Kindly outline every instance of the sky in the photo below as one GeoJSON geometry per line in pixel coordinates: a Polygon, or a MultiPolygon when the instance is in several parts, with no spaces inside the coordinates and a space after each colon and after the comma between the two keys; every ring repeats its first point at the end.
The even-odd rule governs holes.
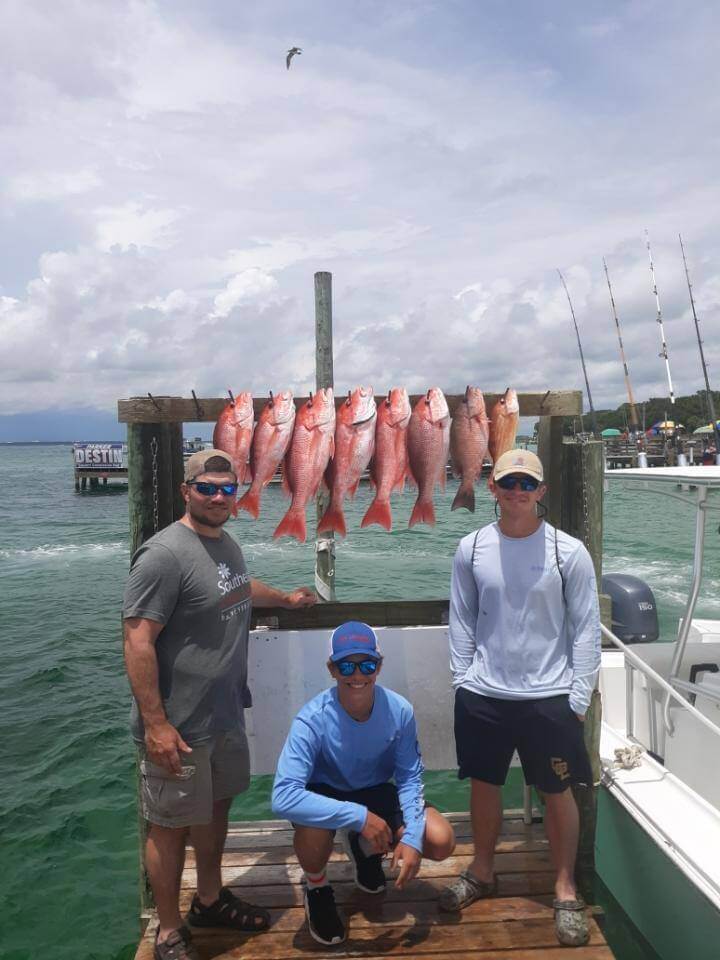
{"type": "Polygon", "coordinates": [[[412,393],[434,385],[459,393],[469,382],[493,393],[511,384],[519,391],[583,388],[577,345],[558,267],[567,280],[579,324],[595,406],[616,408],[626,397],[602,260],[608,261],[634,392],[639,399],[668,394],[644,234],[651,239],[675,394],[693,393],[703,382],[677,233],[683,235],[713,385],[720,390],[720,235],[717,179],[720,121],[716,38],[720,29],[720,7],[711,1],[535,2],[528,0],[231,0],[97,0],[4,0],[0,37],[0,439],[82,439],[83,430],[122,437],[115,402],[135,394],[219,396],[229,389],[262,395],[288,387],[301,394],[314,386],[314,272],[333,273],[335,388],[406,386],[412,393]],[[303,48],[286,70],[286,49],[303,48]]]}

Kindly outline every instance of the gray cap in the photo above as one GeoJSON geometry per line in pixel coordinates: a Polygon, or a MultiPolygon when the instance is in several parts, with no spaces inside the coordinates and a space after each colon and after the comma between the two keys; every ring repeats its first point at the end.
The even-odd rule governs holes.
{"type": "Polygon", "coordinates": [[[236,474],[232,462],[228,454],[221,450],[211,448],[192,454],[185,463],[184,470],[184,479],[187,483],[202,474],[209,472],[230,472],[236,474]],[[209,463],[214,460],[222,462],[209,463]]]}

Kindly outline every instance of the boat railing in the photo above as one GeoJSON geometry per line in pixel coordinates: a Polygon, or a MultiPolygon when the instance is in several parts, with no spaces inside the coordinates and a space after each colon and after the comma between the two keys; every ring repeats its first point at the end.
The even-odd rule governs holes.
{"type": "MultiPolygon", "coordinates": [[[[629,739],[635,739],[634,692],[634,677],[637,670],[666,693],[665,701],[666,705],[672,700],[678,704],[692,716],[715,735],[720,738],[720,728],[707,717],[676,690],[675,686],[693,693],[707,695],[711,692],[701,689],[701,684],[689,684],[674,677],[670,683],[641,658],[609,629],[601,624],[601,630],[604,637],[624,653],[626,664],[630,669],[626,670],[626,732],[629,739]]],[[[648,698],[648,708],[651,714],[649,727],[651,740],[650,749],[653,753],[658,754],[656,727],[652,717],[653,704],[652,698],[648,698]]],[[[674,736],[674,728],[665,710],[663,716],[666,734],[674,736]]],[[[712,690],[712,699],[720,700],[716,693],[712,690]]]]}

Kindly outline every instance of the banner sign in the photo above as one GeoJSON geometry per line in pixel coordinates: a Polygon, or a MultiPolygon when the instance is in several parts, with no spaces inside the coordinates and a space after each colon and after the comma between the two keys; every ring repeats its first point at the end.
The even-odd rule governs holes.
{"type": "Polygon", "coordinates": [[[73,443],[73,451],[76,470],[104,471],[121,470],[127,469],[123,456],[123,442],[115,443],[73,443]]]}

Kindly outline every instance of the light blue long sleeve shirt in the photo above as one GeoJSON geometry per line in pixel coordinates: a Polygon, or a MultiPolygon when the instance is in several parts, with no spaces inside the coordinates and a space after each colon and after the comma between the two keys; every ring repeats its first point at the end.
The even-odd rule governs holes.
{"type": "Polygon", "coordinates": [[[306,704],[295,717],[278,762],[272,795],[272,807],[274,814],[301,825],[329,829],[349,829],[360,833],[364,827],[368,811],[364,805],[325,797],[305,789],[309,783],[322,783],[341,791],[358,790],[394,780],[397,788],[405,826],[402,842],[422,852],[425,821],[422,775],[423,766],[418,743],[415,719],[411,704],[397,693],[376,684],[374,705],[370,717],[364,722],[355,721],[339,704],[336,687],[325,690],[306,704]]]}
{"type": "Polygon", "coordinates": [[[485,696],[503,699],[532,699],[568,694],[572,710],[581,715],[587,711],[600,663],[601,647],[599,608],[595,572],[590,555],[581,542],[558,529],[557,547],[565,585],[565,602],[555,548],[555,529],[544,521],[530,537],[512,538],[503,535],[496,522],[480,529],[476,544],[474,532],[461,540],[453,564],[449,618],[450,658],[453,684],[485,696]]]}

